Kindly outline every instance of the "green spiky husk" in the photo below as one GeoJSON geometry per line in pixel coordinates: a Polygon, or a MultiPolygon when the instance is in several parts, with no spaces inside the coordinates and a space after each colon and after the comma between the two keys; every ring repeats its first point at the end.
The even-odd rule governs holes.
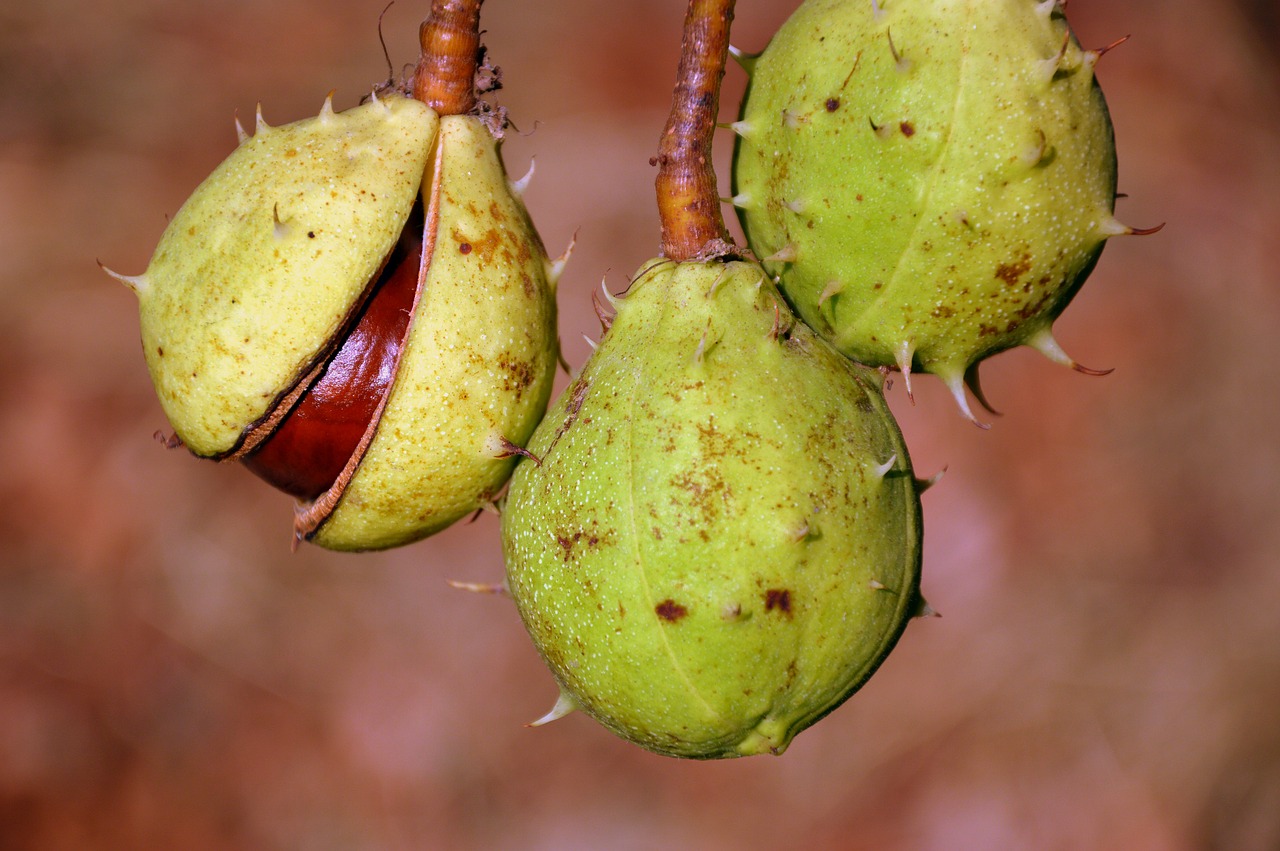
{"type": "Polygon", "coordinates": [[[734,190],[750,245],[765,263],[801,316],[845,353],[865,364],[909,367],[957,379],[982,358],[1045,334],[1090,272],[1102,249],[1114,204],[1116,173],[1112,125],[1088,55],[1081,51],[1057,8],[1029,0],[886,0],[878,13],[870,0],[807,0],[781,29],[754,65],[735,154],[734,190]]]}
{"type": "Polygon", "coordinates": [[[502,518],[508,585],[528,630],[565,694],[612,731],[652,751],[679,757],[713,758],[784,751],[793,736],[836,707],[866,680],[890,651],[918,603],[921,532],[919,499],[905,446],[879,389],[879,375],[854,365],[794,319],[758,265],[657,261],[641,271],[593,357],[549,412],[527,447],[540,461],[521,461],[513,477],[502,518]]]}

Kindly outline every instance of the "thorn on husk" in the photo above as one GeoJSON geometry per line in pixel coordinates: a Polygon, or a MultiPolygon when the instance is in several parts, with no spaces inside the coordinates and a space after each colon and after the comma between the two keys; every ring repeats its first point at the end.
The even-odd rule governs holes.
{"type": "Polygon", "coordinates": [[[1112,215],[1102,221],[1100,228],[1103,238],[1109,238],[1115,236],[1143,236],[1155,234],[1162,230],[1166,223],[1162,223],[1156,226],[1148,228],[1135,228],[1124,224],[1112,215]]]}
{"type": "Polygon", "coordinates": [[[940,481],[946,473],[948,468],[945,466],[932,476],[926,479],[916,478],[914,481],[917,494],[921,495],[930,489],[940,481]]]}
{"type": "Polygon", "coordinates": [[[789,263],[794,262],[797,258],[797,252],[796,247],[793,243],[789,243],[771,255],[763,258],[763,262],[776,262],[789,263]]]}
{"type": "Polygon", "coordinates": [[[974,414],[968,402],[963,372],[953,372],[948,375],[940,375],[951,394],[961,413],[976,426],[985,430],[991,428],[990,424],[980,421],[974,414]]]}
{"type": "Polygon", "coordinates": [[[136,293],[140,293],[144,291],[148,288],[149,283],[145,277],[145,272],[143,275],[129,276],[118,273],[105,266],[101,261],[96,261],[100,269],[109,276],[122,283],[136,293]]]}
{"type": "Polygon", "coordinates": [[[1049,327],[1027,339],[1027,345],[1040,352],[1051,361],[1057,364],[1068,367],[1083,374],[1095,376],[1104,376],[1113,372],[1115,368],[1103,369],[1094,369],[1081,365],[1068,355],[1053,336],[1049,327]]]}
{"type": "Polygon", "coordinates": [[[907,396],[910,403],[914,405],[914,399],[911,380],[911,374],[914,352],[912,345],[907,341],[903,341],[896,354],[898,368],[903,377],[907,396]]]}
{"type": "Polygon", "coordinates": [[[760,55],[759,53],[747,53],[731,45],[728,49],[729,54],[749,76],[753,73],[755,65],[760,55]]]}
{"type": "Polygon", "coordinates": [[[1101,48],[1092,50],[1085,51],[1085,63],[1091,69],[1095,66],[1099,60],[1109,52],[1123,44],[1129,40],[1132,36],[1128,34],[1120,38],[1101,48]]]}
{"type": "Polygon", "coordinates": [[[912,65],[911,61],[902,54],[900,54],[893,41],[891,31],[886,28],[886,34],[891,52],[895,61],[896,66],[898,73],[906,73],[911,69],[912,65]]]}
{"type": "Polygon", "coordinates": [[[507,596],[510,592],[505,581],[490,583],[467,582],[458,580],[448,579],[447,584],[456,589],[481,594],[507,596]]]}
{"type": "Polygon", "coordinates": [[[547,269],[547,274],[548,280],[553,289],[557,286],[560,278],[572,255],[575,248],[579,232],[575,230],[568,245],[559,257],[550,263],[547,269]]]}
{"type": "Polygon", "coordinates": [[[695,362],[701,364],[708,348],[708,339],[711,329],[711,318],[708,318],[706,326],[702,334],[698,345],[695,351],[695,362]]]}
{"type": "Polygon", "coordinates": [[[175,433],[166,436],[162,430],[158,430],[153,433],[153,438],[167,449],[175,449],[183,447],[184,443],[180,437],[175,433]]]}
{"type": "Polygon", "coordinates": [[[981,386],[979,374],[979,370],[980,362],[975,362],[965,371],[965,382],[970,391],[984,409],[991,414],[995,416],[1003,416],[1000,412],[993,408],[986,398],[981,386]]]}
{"type": "Polygon", "coordinates": [[[1064,33],[1064,37],[1058,53],[1048,59],[1042,61],[1040,66],[1041,74],[1046,82],[1053,79],[1060,69],[1070,43],[1071,34],[1069,29],[1064,33]]]}
{"type": "Polygon", "coordinates": [[[510,183],[510,188],[513,194],[522,198],[531,182],[536,170],[536,159],[531,156],[528,169],[522,177],[515,181],[510,183]]]}
{"type": "Polygon", "coordinates": [[[917,592],[916,606],[912,614],[913,618],[940,618],[941,614],[929,604],[923,596],[917,592]]]}
{"type": "MultiPolygon", "coordinates": [[[[611,327],[613,321],[614,315],[608,312],[604,304],[601,302],[599,294],[596,290],[593,290],[591,296],[592,306],[602,327],[602,332],[607,332],[611,327]]],[[[602,279],[601,287],[603,290],[604,284],[602,279]]]]}
{"type": "Polygon", "coordinates": [[[542,460],[526,449],[515,444],[503,436],[499,435],[493,435],[486,442],[486,447],[491,453],[493,458],[502,459],[519,456],[529,459],[537,466],[542,466],[542,460]]]}
{"type": "Polygon", "coordinates": [[[330,90],[327,95],[318,116],[319,120],[323,123],[327,124],[334,118],[335,114],[332,100],[336,90],[330,90]]]}
{"type": "Polygon", "coordinates": [[[562,690],[559,695],[555,704],[551,710],[537,720],[527,723],[525,727],[539,727],[560,719],[579,709],[576,700],[566,692],[562,690]]]}

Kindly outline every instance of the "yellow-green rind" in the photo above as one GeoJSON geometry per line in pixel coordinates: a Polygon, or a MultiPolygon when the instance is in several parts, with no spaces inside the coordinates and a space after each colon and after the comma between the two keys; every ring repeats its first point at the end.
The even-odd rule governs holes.
{"type": "Polygon", "coordinates": [[[1116,172],[1112,131],[1103,96],[1092,73],[1095,55],[1082,52],[1054,4],[1021,0],[857,0],[805,0],[755,63],[741,121],[733,175],[740,215],[752,248],[765,262],[803,318],[849,356],[869,365],[906,365],[954,378],[985,356],[1022,343],[1048,329],[1092,268],[1103,246],[1114,203],[1116,172]]]}
{"type": "Polygon", "coordinates": [[[444,116],[439,123],[439,155],[423,180],[424,204],[429,208],[431,187],[438,182],[439,194],[434,249],[395,380],[372,442],[334,510],[311,541],[332,549],[361,550],[394,547],[432,534],[494,499],[508,478],[515,460],[501,450],[502,439],[523,446],[547,408],[555,368],[557,347],[554,288],[544,248],[520,200],[512,193],[493,137],[480,120],[466,116],[444,116]]]}
{"type": "Polygon", "coordinates": [[[871,674],[893,646],[918,601],[921,531],[919,501],[905,446],[879,390],[878,376],[851,363],[794,318],[756,264],[675,263],[659,260],[642,270],[593,356],[549,412],[528,446],[541,463],[522,460],[513,476],[501,519],[509,590],[540,653],[571,700],[620,736],[658,753],[696,759],[783,752],[794,735],[840,704],[871,674]]]}
{"type": "Polygon", "coordinates": [[[132,282],[140,301],[142,339],[148,366],[163,408],[176,434],[198,456],[221,457],[237,448],[247,428],[259,421],[326,351],[394,245],[414,203],[438,123],[436,114],[419,102],[396,96],[387,96],[336,115],[327,105],[319,116],[277,127],[260,126],[197,189],[169,224],[145,273],[132,282]]]}

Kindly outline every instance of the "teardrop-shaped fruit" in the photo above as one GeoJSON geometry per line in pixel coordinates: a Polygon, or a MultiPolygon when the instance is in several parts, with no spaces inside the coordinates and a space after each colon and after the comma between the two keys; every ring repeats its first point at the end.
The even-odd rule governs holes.
{"type": "Polygon", "coordinates": [[[673,756],[711,758],[783,751],[794,735],[839,705],[870,676],[896,642],[908,618],[917,611],[921,539],[919,500],[905,446],[880,391],[880,376],[846,359],[794,318],[759,266],[741,262],[675,262],[660,259],[642,268],[594,354],[544,419],[512,479],[502,516],[507,585],[535,642],[563,691],[555,716],[579,706],[616,733],[648,749],[673,756]]]}
{"type": "Polygon", "coordinates": [[[154,382],[177,437],[199,456],[242,459],[256,474],[300,499],[294,535],[334,549],[376,549],[407,543],[439,530],[495,498],[514,466],[508,447],[527,440],[546,407],[556,360],[554,269],[504,171],[495,137],[477,116],[440,116],[417,100],[389,93],[339,115],[326,103],[319,117],[272,129],[264,123],[208,178],[172,220],[146,273],[126,280],[140,298],[144,342],[154,382]]]}
{"type": "Polygon", "coordinates": [[[1051,325],[1090,273],[1108,236],[1132,231],[1115,222],[1116,161],[1111,122],[1093,69],[1100,52],[1080,50],[1055,0],[805,0],[749,67],[752,79],[742,112],[734,167],[735,201],[750,244],[805,321],[845,353],[863,363],[927,371],[942,377],[968,413],[962,382],[981,359],[1025,343],[1073,366],[1051,337],[1051,325]]]}

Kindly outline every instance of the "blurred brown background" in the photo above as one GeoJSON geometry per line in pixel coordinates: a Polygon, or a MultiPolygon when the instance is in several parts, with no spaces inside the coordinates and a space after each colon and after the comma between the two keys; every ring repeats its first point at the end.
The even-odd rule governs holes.
{"type": "MultiPolygon", "coordinates": [[[[167,216],[234,145],[233,113],[250,116],[259,99],[273,124],[314,114],[331,88],[343,109],[387,75],[375,28],[384,0],[53,1],[0,8],[0,682],[0,848],[180,849],[636,848],[1115,849],[1280,849],[1280,523],[1277,519],[1280,286],[1280,63],[1272,1],[1071,0],[1069,16],[1086,47],[1135,34],[1099,68],[1118,130],[1124,222],[1169,225],[1159,236],[1115,240],[1057,330],[1064,346],[1087,365],[1117,367],[1103,380],[1076,375],[1023,350],[999,356],[983,370],[988,397],[1007,414],[984,434],[961,419],[935,380],[918,379],[916,407],[892,392],[920,472],[950,471],[926,499],[925,593],[944,618],[915,623],[878,676],[846,705],[799,738],[785,756],[703,764],[661,759],[615,739],[584,716],[526,730],[556,695],[508,600],[452,590],[445,579],[496,581],[503,571],[491,516],[395,553],[349,556],[289,547],[290,502],[238,469],[197,462],[151,440],[164,423],[141,360],[133,296],[97,271],[95,257],[127,274],[143,270],[167,216]]],[[[605,274],[614,290],[658,247],[650,158],[669,102],[684,0],[488,2],[487,41],[509,84],[499,97],[519,127],[504,149],[514,175],[538,160],[528,203],[554,255],[579,228],[579,248],[560,287],[567,359],[580,366],[597,331],[588,295],[605,274]]],[[[399,0],[383,24],[396,69],[412,60],[425,0],[399,0]]],[[[734,42],[758,50],[794,4],[741,0],[734,42]]],[[[744,78],[731,68],[723,115],[732,114],[744,78]]]]}

